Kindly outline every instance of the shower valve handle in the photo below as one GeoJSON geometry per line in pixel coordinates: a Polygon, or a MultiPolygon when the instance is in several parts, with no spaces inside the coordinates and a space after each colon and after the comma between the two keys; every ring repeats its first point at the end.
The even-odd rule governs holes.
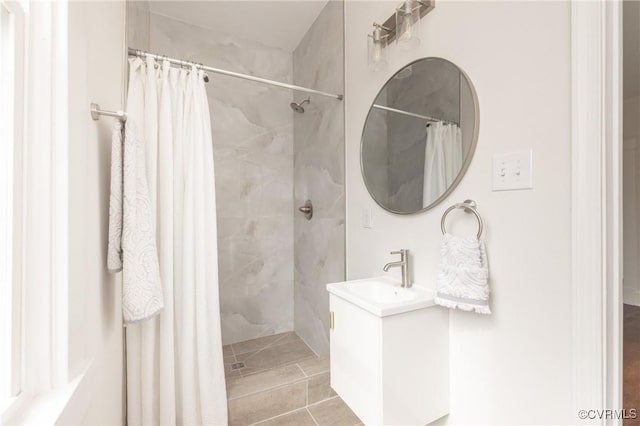
{"type": "Polygon", "coordinates": [[[301,212],[304,213],[307,220],[311,220],[311,219],[313,215],[313,208],[311,200],[306,200],[305,204],[297,209],[301,212]]]}

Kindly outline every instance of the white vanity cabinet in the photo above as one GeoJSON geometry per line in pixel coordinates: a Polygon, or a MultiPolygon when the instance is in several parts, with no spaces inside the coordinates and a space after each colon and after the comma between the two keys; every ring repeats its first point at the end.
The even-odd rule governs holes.
{"type": "Polygon", "coordinates": [[[330,340],[331,386],[366,425],[425,425],[447,414],[449,409],[448,310],[433,304],[433,294],[427,290],[416,287],[402,290],[394,280],[382,279],[364,280],[329,284],[331,320],[330,340]]]}

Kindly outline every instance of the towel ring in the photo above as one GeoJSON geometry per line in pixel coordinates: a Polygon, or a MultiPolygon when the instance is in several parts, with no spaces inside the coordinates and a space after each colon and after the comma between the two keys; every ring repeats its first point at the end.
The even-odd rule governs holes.
{"type": "Polygon", "coordinates": [[[461,203],[457,203],[449,207],[443,214],[441,221],[441,229],[443,234],[446,234],[446,230],[445,225],[446,216],[453,210],[459,208],[464,209],[465,212],[474,214],[478,222],[478,231],[477,236],[478,240],[481,236],[483,231],[483,221],[481,217],[476,209],[476,202],[472,200],[466,200],[461,203]]]}

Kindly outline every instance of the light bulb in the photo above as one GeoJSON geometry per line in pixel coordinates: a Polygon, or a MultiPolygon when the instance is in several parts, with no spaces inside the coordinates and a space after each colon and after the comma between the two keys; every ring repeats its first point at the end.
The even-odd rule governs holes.
{"type": "Polygon", "coordinates": [[[400,47],[406,49],[412,48],[420,44],[419,32],[420,4],[417,0],[406,0],[400,8],[396,9],[396,44],[400,47]]]}
{"type": "Polygon", "coordinates": [[[376,71],[384,67],[387,63],[387,50],[386,52],[387,35],[382,32],[387,30],[385,28],[374,23],[374,29],[372,34],[368,36],[368,61],[370,68],[376,71]]]}
{"type": "Polygon", "coordinates": [[[382,58],[382,56],[381,47],[379,43],[377,43],[374,45],[373,56],[373,61],[376,62],[380,62],[382,58]]]}

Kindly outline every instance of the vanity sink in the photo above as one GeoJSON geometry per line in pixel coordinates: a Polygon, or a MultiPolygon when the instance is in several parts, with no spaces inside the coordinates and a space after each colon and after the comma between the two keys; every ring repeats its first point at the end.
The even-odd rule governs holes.
{"type": "Polygon", "coordinates": [[[379,317],[384,317],[427,307],[434,305],[435,292],[417,285],[407,288],[402,288],[400,282],[388,277],[378,277],[374,278],[333,283],[327,285],[327,290],[331,293],[344,299],[379,317]]]}
{"type": "Polygon", "coordinates": [[[401,282],[388,277],[372,278],[327,284],[327,290],[330,294],[330,360],[331,386],[365,424],[386,425],[422,425],[427,424],[447,414],[449,409],[448,328],[448,310],[434,303],[435,292],[418,285],[402,287],[401,282]]]}

